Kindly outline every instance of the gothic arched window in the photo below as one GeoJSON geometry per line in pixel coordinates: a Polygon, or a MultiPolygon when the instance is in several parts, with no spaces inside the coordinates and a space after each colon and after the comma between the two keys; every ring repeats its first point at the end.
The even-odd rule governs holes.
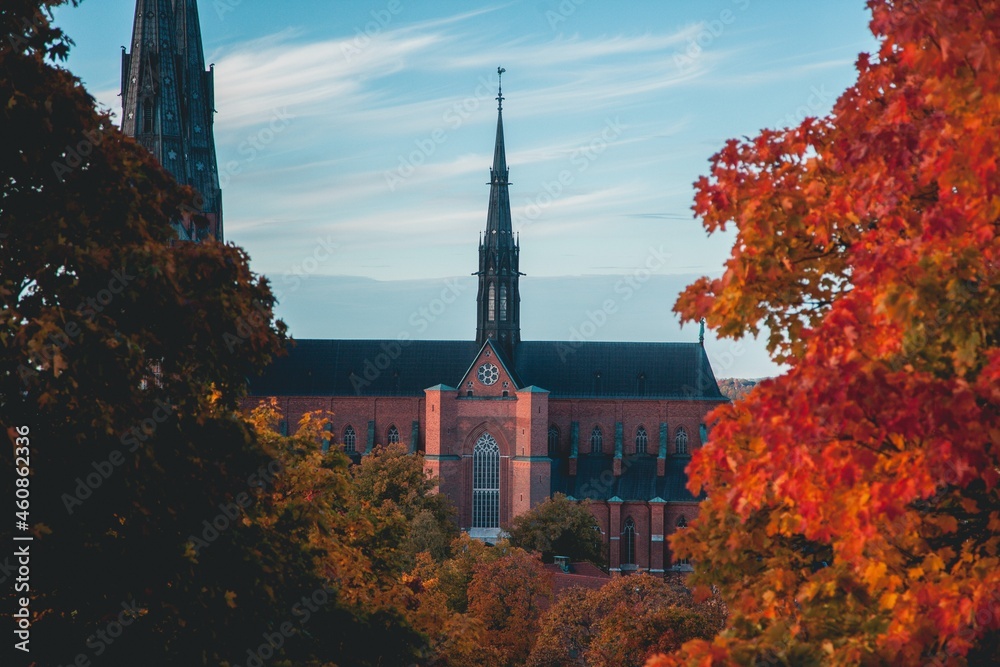
{"type": "Polygon", "coordinates": [[[550,456],[554,456],[559,453],[560,437],[560,431],[554,424],[548,428],[548,452],[550,456]]]}
{"type": "Polygon", "coordinates": [[[632,518],[630,517],[625,521],[621,535],[620,544],[620,565],[635,565],[635,524],[632,518]]]}
{"type": "Polygon", "coordinates": [[[355,429],[349,425],[344,429],[343,440],[344,451],[347,453],[355,453],[356,449],[357,437],[355,429]]]}
{"type": "Polygon", "coordinates": [[[495,321],[496,307],[496,291],[494,283],[490,283],[488,289],[488,321],[492,322],[495,321]]]}
{"type": "Polygon", "coordinates": [[[599,426],[595,426],[590,437],[590,450],[592,454],[597,454],[602,453],[603,445],[603,435],[599,426]]]}
{"type": "Polygon", "coordinates": [[[640,426],[637,431],[635,441],[635,450],[637,454],[646,454],[648,446],[648,434],[644,427],[640,426]]]}
{"type": "Polygon", "coordinates": [[[499,315],[499,319],[503,322],[507,321],[508,303],[508,291],[506,285],[501,285],[500,288],[499,315]]]}
{"type": "Polygon", "coordinates": [[[675,437],[675,453],[679,455],[684,455],[688,454],[688,437],[686,431],[683,427],[679,427],[675,437]]]}
{"type": "MultiPolygon", "coordinates": [[[[687,523],[686,519],[683,515],[678,518],[677,523],[677,530],[681,530],[687,527],[687,523]]],[[[686,566],[690,565],[689,559],[680,558],[676,558],[674,564],[681,566],[686,566]]]]}
{"type": "Polygon", "coordinates": [[[395,444],[399,443],[400,439],[400,434],[398,428],[394,425],[389,427],[387,434],[387,444],[395,444]]]}
{"type": "Polygon", "coordinates": [[[473,454],[473,471],[472,528],[499,528],[499,509],[500,481],[499,468],[500,458],[499,447],[495,439],[489,433],[485,433],[478,438],[473,454]]]}

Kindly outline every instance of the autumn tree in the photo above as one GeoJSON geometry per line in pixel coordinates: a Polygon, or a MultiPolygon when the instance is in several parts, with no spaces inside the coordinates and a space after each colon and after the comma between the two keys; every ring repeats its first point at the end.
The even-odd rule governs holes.
{"type": "Polygon", "coordinates": [[[503,667],[523,665],[530,652],[539,629],[539,621],[543,606],[552,596],[551,575],[544,568],[537,555],[516,548],[492,562],[484,562],[477,565],[468,589],[469,615],[484,625],[482,652],[484,665],[503,667]]]}
{"type": "Polygon", "coordinates": [[[759,385],[743,401],[713,411],[711,439],[691,460],[690,489],[709,494],[696,521],[672,540],[672,549],[696,562],[693,582],[720,586],[733,613],[729,628],[713,641],[691,642],[680,654],[651,664],[920,665],[997,664],[1000,660],[1000,280],[1000,132],[1000,5],[994,0],[869,0],[872,31],[881,43],[877,54],[859,56],[857,82],[840,96],[828,118],[808,118],[794,128],[762,131],[754,140],[732,140],[712,159],[711,174],[696,183],[695,210],[711,233],[734,227],[737,238],[722,278],[702,278],[683,293],[675,308],[688,321],[703,318],[723,336],[737,337],[767,329],[769,350],[791,370],[759,385]]]}
{"type": "Polygon", "coordinates": [[[541,553],[543,562],[552,563],[554,555],[567,556],[573,561],[587,561],[600,566],[606,566],[605,550],[599,526],[587,506],[587,501],[577,502],[568,500],[564,494],[558,493],[536,506],[529,511],[514,518],[508,530],[510,543],[514,546],[541,553]]]}
{"type": "Polygon", "coordinates": [[[698,603],[679,581],[669,581],[646,574],[615,578],[598,590],[572,589],[562,594],[558,602],[542,617],[540,633],[527,663],[528,667],[638,667],[652,654],[677,650],[685,641],[695,638],[710,639],[722,628],[726,618],[725,608],[720,599],[714,596],[698,603]]]}
{"type": "MultiPolygon", "coordinates": [[[[301,600],[325,599],[328,624],[339,638],[385,640],[378,628],[402,628],[380,617],[358,616],[334,600],[329,581],[315,566],[321,550],[306,538],[316,527],[300,504],[272,504],[271,496],[281,485],[281,459],[261,442],[237,410],[247,376],[259,373],[284,346],[284,325],[272,317],[274,298],[265,280],[251,272],[246,254],[233,245],[177,243],[170,225],[195,198],[193,191],[179,187],[142,146],[121,134],[74,76],[52,63],[66,55],[72,42],[50,23],[51,0],[5,0],[0,6],[0,193],[0,423],[8,445],[1,449],[5,471],[27,467],[30,497],[17,534],[32,536],[30,589],[27,593],[31,622],[30,659],[39,664],[100,664],[210,665],[242,663],[288,621],[309,632],[321,624],[318,610],[304,627],[301,600]],[[240,341],[227,346],[227,334],[240,341]]],[[[302,651],[311,661],[331,658],[326,646],[297,633],[281,650],[302,651]]],[[[11,580],[2,590],[4,610],[15,610],[11,580]]]]}
{"type": "Polygon", "coordinates": [[[369,516],[381,531],[380,545],[372,545],[379,550],[380,567],[403,571],[412,569],[417,554],[426,550],[438,561],[447,557],[450,543],[459,533],[454,506],[448,498],[436,492],[436,480],[427,472],[422,455],[409,453],[405,445],[399,443],[376,447],[372,453],[363,457],[361,463],[353,468],[353,493],[361,506],[360,511],[369,516]]]}

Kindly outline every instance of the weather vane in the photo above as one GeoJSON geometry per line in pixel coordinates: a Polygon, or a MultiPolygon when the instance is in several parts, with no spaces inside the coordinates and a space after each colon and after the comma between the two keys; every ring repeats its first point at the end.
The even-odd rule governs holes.
{"type": "Polygon", "coordinates": [[[498,97],[496,98],[498,101],[498,111],[502,111],[502,102],[504,99],[502,95],[502,74],[506,71],[503,67],[498,67],[498,97]]]}

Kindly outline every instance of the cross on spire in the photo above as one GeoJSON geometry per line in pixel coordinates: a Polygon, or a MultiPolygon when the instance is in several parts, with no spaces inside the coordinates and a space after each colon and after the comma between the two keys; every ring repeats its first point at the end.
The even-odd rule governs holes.
{"type": "Polygon", "coordinates": [[[497,98],[498,104],[498,111],[502,111],[502,102],[504,99],[502,95],[502,75],[506,70],[499,66],[497,70],[498,74],[498,94],[497,98]]]}

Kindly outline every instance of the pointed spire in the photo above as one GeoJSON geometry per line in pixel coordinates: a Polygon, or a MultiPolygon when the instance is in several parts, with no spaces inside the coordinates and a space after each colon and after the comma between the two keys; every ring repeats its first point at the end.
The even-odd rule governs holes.
{"type": "Polygon", "coordinates": [[[200,209],[173,223],[182,240],[200,240],[210,235],[222,241],[221,203],[213,131],[214,94],[211,71],[205,71],[201,34],[196,0],[137,0],[135,12],[130,52],[122,51],[122,131],[142,143],[178,182],[193,186],[202,197],[196,203],[200,209]]]}
{"type": "Polygon", "coordinates": [[[479,283],[477,341],[481,344],[490,339],[494,340],[511,359],[520,340],[518,277],[519,250],[513,239],[509,192],[508,169],[506,161],[502,114],[502,85],[499,81],[505,71],[502,67],[498,67],[498,115],[493,164],[491,169],[490,194],[485,237],[480,243],[479,283]]]}

